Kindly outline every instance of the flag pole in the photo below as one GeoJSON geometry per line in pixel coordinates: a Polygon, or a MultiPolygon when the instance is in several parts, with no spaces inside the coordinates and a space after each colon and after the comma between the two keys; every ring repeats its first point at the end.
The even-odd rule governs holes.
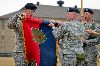
{"type": "Polygon", "coordinates": [[[81,15],[83,18],[83,0],[81,0],[81,15]]]}
{"type": "Polygon", "coordinates": [[[83,0],[81,0],[81,4],[80,13],[81,18],[80,19],[82,23],[83,21],[83,0]]]}

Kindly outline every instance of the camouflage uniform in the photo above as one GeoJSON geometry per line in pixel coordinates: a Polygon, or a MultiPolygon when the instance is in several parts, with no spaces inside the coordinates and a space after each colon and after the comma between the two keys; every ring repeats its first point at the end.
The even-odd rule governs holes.
{"type": "Polygon", "coordinates": [[[77,20],[69,22],[63,22],[62,26],[60,27],[58,28],[60,29],[54,29],[53,34],[54,32],[55,37],[59,39],[59,44],[61,48],[60,57],[61,62],[62,66],[75,66],[77,62],[77,56],[76,58],[77,55],[75,54],[83,54],[84,53],[83,48],[82,49],[83,44],[80,39],[81,39],[80,36],[81,38],[84,34],[84,31],[85,29],[83,25],[84,24],[82,24],[77,20]]]}
{"type": "Polygon", "coordinates": [[[25,59],[24,55],[25,57],[24,45],[22,35],[23,37],[22,32],[21,20],[19,20],[18,16],[15,16],[11,18],[10,19],[8,22],[8,28],[13,29],[14,29],[14,30],[16,34],[16,40],[17,38],[15,49],[13,53],[13,54],[15,61],[15,66],[27,66],[25,59]],[[16,28],[16,26],[17,26],[17,27],[16,28]]]}
{"type": "MultiPolygon", "coordinates": [[[[96,46],[94,45],[98,45],[96,44],[100,43],[98,40],[100,39],[95,36],[91,35],[87,33],[86,32],[87,39],[86,37],[87,40],[83,47],[84,49],[84,50],[86,57],[85,61],[84,66],[97,66],[97,59],[98,51],[96,46]]],[[[89,23],[85,22],[84,26],[85,26],[86,29],[91,29],[95,31],[99,32],[97,28],[96,23],[93,22],[89,23]]]]}

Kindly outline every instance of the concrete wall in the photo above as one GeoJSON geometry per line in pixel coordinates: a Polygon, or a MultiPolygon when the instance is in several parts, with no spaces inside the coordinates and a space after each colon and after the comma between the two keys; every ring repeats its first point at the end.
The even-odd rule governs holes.
{"type": "Polygon", "coordinates": [[[100,25],[100,22],[99,21],[95,23],[99,24],[97,25],[100,25]]]}
{"type": "Polygon", "coordinates": [[[12,30],[8,28],[7,27],[7,20],[4,20],[0,19],[0,52],[12,52],[14,48],[16,43],[14,30],[12,30]]]}

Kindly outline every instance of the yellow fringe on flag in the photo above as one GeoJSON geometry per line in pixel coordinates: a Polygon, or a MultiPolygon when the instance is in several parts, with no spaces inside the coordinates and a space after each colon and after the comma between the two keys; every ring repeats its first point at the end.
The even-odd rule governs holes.
{"type": "Polygon", "coordinates": [[[56,66],[58,66],[59,59],[58,54],[58,39],[56,39],[56,51],[57,61],[56,66]]]}
{"type": "MultiPolygon", "coordinates": [[[[21,21],[22,29],[22,35],[24,47],[24,49],[26,55],[26,49],[25,43],[24,34],[23,25],[21,21]]],[[[24,56],[26,60],[26,62],[28,62],[25,55],[24,56]]],[[[26,18],[26,16],[23,17],[26,18]]],[[[25,19],[24,18],[24,20],[25,20],[25,19]]]]}

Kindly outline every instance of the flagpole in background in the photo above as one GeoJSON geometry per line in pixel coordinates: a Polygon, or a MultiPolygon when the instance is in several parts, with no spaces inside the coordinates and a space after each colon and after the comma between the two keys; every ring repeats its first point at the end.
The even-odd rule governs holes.
{"type": "Polygon", "coordinates": [[[83,0],[81,0],[81,17],[83,17],[83,0]]]}
{"type": "Polygon", "coordinates": [[[83,21],[84,17],[82,16],[84,16],[83,12],[84,14],[83,9],[83,0],[81,0],[81,4],[80,13],[80,17],[81,15],[80,21],[83,22],[84,20],[83,21]]]}

